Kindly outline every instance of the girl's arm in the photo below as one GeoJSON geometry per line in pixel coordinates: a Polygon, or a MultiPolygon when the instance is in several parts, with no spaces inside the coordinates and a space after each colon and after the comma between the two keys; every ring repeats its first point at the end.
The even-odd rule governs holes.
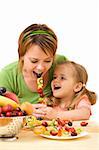
{"type": "Polygon", "coordinates": [[[55,119],[59,118],[63,120],[76,120],[74,121],[79,120],[85,120],[89,119],[90,115],[90,109],[86,107],[83,106],[83,107],[73,110],[68,111],[62,110],[57,110],[56,108],[48,107],[43,108],[45,107],[36,110],[35,113],[36,114],[39,116],[43,116],[43,118],[48,119],[55,119]]]}
{"type": "Polygon", "coordinates": [[[85,99],[82,99],[76,106],[74,110],[69,110],[69,111],[58,109],[56,108],[58,107],[46,107],[48,106],[39,107],[37,110],[36,108],[34,112],[39,115],[44,115],[42,116],[46,119],[54,119],[59,118],[63,120],[85,120],[89,119],[91,112],[91,105],[89,101],[90,100],[85,99]]]}
{"type": "MultiPolygon", "coordinates": [[[[81,107],[81,108],[73,110],[67,111],[61,111],[57,112],[56,117],[57,118],[59,118],[65,120],[76,120],[74,121],[79,120],[88,120],[90,116],[90,109],[86,107],[81,107]]],[[[48,115],[47,116],[48,118],[48,115]]]]}
{"type": "Polygon", "coordinates": [[[46,115],[44,115],[48,118],[49,116],[50,119],[55,118],[59,118],[65,120],[80,120],[89,119],[91,112],[91,105],[88,99],[86,98],[85,98],[81,100],[76,106],[74,110],[71,110],[67,111],[63,110],[59,109],[61,110],[57,110],[54,108],[47,108],[49,107],[45,108],[46,110],[46,115]]]}

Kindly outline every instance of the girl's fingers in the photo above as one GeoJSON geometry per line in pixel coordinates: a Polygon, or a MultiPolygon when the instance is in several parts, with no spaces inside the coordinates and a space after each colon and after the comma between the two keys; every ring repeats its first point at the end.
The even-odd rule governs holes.
{"type": "Polygon", "coordinates": [[[33,113],[33,116],[37,117],[35,118],[42,117],[43,119],[44,116],[45,115],[33,113]]]}
{"type": "Polygon", "coordinates": [[[33,104],[33,108],[37,109],[42,108],[48,107],[44,104],[33,104]]]}
{"type": "Polygon", "coordinates": [[[46,112],[42,109],[35,109],[33,113],[45,115],[46,112]]]}

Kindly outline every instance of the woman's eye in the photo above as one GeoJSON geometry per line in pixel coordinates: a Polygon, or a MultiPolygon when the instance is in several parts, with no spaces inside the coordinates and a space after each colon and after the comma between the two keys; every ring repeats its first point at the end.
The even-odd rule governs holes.
{"type": "Polygon", "coordinates": [[[31,59],[31,63],[37,63],[39,61],[32,61],[31,59]]]}
{"type": "Polygon", "coordinates": [[[49,60],[44,62],[49,63],[52,61],[49,60]]]}

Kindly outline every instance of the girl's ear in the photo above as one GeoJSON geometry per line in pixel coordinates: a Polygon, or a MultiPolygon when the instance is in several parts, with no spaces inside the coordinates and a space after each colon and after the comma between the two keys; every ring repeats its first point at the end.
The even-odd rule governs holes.
{"type": "Polygon", "coordinates": [[[74,92],[79,92],[82,88],[83,84],[80,82],[78,84],[77,82],[75,86],[74,87],[74,92]]]}

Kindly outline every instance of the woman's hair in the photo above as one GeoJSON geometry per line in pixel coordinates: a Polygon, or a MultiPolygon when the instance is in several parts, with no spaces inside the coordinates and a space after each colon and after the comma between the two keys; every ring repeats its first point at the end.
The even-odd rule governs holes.
{"type": "Polygon", "coordinates": [[[30,47],[34,44],[40,46],[40,47],[46,54],[49,53],[54,56],[56,52],[57,46],[57,37],[53,30],[48,27],[47,25],[43,24],[33,24],[29,26],[20,34],[20,36],[18,42],[18,48],[19,60],[19,64],[22,69],[22,58],[30,47]]]}
{"type": "MultiPolygon", "coordinates": [[[[71,67],[71,68],[73,72],[72,71],[73,75],[72,73],[74,79],[76,82],[77,83],[81,82],[82,84],[82,89],[80,91],[76,92],[75,93],[73,100],[70,106],[70,108],[74,108],[75,107],[75,103],[76,105],[79,101],[81,96],[86,95],[87,95],[90,101],[91,105],[95,104],[96,102],[96,96],[95,92],[90,91],[87,89],[86,88],[86,84],[88,79],[88,75],[86,70],[83,66],[72,61],[66,61],[57,65],[61,65],[64,64],[69,66],[67,67],[71,67]]],[[[58,98],[56,101],[55,98],[52,98],[51,102],[52,101],[55,103],[53,104],[57,103],[58,98]]]]}

